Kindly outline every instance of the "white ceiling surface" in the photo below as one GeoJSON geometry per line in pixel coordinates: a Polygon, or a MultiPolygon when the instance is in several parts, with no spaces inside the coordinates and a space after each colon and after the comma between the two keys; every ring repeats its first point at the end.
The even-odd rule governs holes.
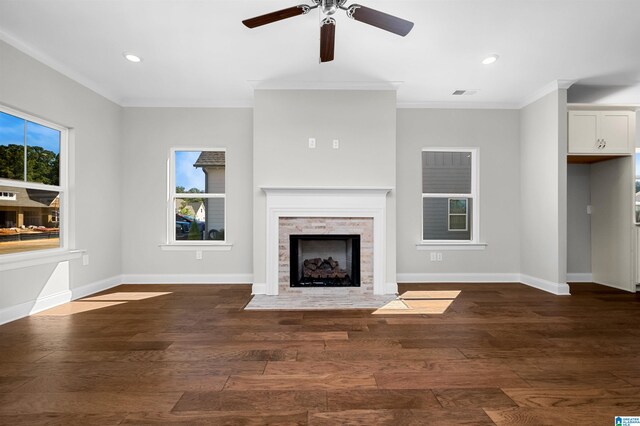
{"type": "Polygon", "coordinates": [[[337,21],[335,61],[319,64],[319,11],[253,29],[243,27],[241,20],[305,2],[302,0],[0,0],[0,37],[6,41],[92,89],[124,106],[252,106],[254,87],[341,88],[372,88],[397,83],[399,106],[425,106],[461,102],[470,106],[518,107],[553,80],[573,80],[595,84],[640,85],[640,0],[356,0],[365,5],[415,22],[414,30],[404,38],[350,19],[340,10],[335,16],[337,21]],[[141,64],[129,63],[121,56],[126,50],[144,57],[141,64]],[[498,53],[501,59],[489,67],[480,63],[490,53],[498,53]],[[476,95],[455,97],[450,94],[457,89],[480,90],[476,95]]]}

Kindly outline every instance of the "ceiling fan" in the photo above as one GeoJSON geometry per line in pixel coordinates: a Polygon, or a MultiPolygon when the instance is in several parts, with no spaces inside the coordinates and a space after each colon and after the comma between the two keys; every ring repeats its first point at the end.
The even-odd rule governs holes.
{"type": "Polygon", "coordinates": [[[320,62],[328,62],[334,60],[335,32],[336,21],[331,16],[339,9],[345,10],[348,17],[353,19],[402,36],[406,36],[414,26],[412,22],[357,4],[345,7],[346,0],[312,0],[314,4],[310,5],[302,4],[241,21],[246,27],[253,28],[268,24],[285,19],[309,13],[313,9],[319,8],[326,17],[321,21],[320,46],[320,62]]]}

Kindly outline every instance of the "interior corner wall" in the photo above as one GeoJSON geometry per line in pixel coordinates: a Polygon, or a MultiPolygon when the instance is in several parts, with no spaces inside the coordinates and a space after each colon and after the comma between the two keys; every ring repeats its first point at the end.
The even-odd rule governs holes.
{"type": "Polygon", "coordinates": [[[520,175],[519,114],[517,110],[399,109],[397,113],[397,209],[400,215],[397,223],[398,281],[421,281],[462,280],[466,274],[473,274],[469,279],[474,281],[512,279],[519,273],[520,251],[520,204],[519,185],[520,175]],[[421,241],[421,212],[422,208],[421,169],[421,150],[430,147],[479,147],[479,169],[480,241],[488,244],[485,250],[450,250],[442,252],[443,262],[430,262],[430,251],[418,250],[415,245],[421,241]]]}
{"type": "Polygon", "coordinates": [[[56,295],[118,276],[121,269],[120,250],[121,246],[120,227],[120,187],[121,175],[120,160],[122,108],[101,96],[0,40],[0,103],[7,106],[72,129],[75,141],[70,154],[75,156],[70,184],[70,191],[74,197],[73,224],[75,228],[75,248],[87,250],[90,262],[86,267],[77,260],[0,272],[0,311],[13,306],[32,303],[36,300],[56,295]]]}
{"type": "Polygon", "coordinates": [[[566,282],[566,230],[567,214],[566,187],[567,177],[566,154],[566,90],[557,90],[520,109],[521,175],[520,185],[521,203],[521,270],[526,283],[527,278],[537,284],[550,287],[562,285],[566,282]]]}
{"type": "Polygon", "coordinates": [[[122,203],[117,210],[122,212],[122,261],[123,273],[129,282],[189,282],[195,275],[206,282],[251,282],[252,268],[252,135],[253,115],[251,108],[125,108],[123,124],[124,143],[122,161],[122,203]],[[225,234],[227,241],[233,245],[230,251],[202,251],[203,259],[196,260],[196,250],[182,251],[162,251],[160,245],[166,243],[168,165],[171,147],[200,148],[226,148],[225,188],[226,192],[226,225],[225,234]]]}
{"type": "MultiPolygon", "coordinates": [[[[396,91],[270,90],[256,90],[254,98],[253,190],[254,204],[254,238],[253,243],[254,257],[254,283],[261,284],[266,283],[266,197],[260,186],[293,186],[324,187],[331,186],[396,187],[396,91]],[[311,150],[308,146],[308,138],[316,138],[316,148],[311,150]],[[340,149],[332,149],[333,139],[339,139],[340,149]]],[[[396,197],[394,189],[387,197],[387,283],[396,283],[396,227],[396,197]]]]}

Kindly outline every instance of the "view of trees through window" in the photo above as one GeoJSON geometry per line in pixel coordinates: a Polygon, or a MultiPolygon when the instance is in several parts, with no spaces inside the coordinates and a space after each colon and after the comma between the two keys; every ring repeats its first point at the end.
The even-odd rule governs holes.
{"type": "Polygon", "coordinates": [[[60,201],[61,197],[60,172],[61,131],[0,110],[0,255],[60,247],[60,201]]]}

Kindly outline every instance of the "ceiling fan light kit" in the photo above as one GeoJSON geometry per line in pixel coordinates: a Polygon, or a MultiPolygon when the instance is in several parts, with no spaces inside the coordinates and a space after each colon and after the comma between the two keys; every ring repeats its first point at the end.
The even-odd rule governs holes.
{"type": "Polygon", "coordinates": [[[243,24],[249,28],[253,28],[308,13],[312,10],[318,8],[326,16],[321,22],[320,45],[320,62],[328,62],[334,60],[335,35],[336,21],[330,16],[336,13],[338,9],[344,10],[349,18],[393,33],[402,36],[406,36],[414,26],[412,22],[357,4],[345,6],[346,0],[311,0],[315,3],[311,5],[303,4],[244,20],[243,24]]]}

